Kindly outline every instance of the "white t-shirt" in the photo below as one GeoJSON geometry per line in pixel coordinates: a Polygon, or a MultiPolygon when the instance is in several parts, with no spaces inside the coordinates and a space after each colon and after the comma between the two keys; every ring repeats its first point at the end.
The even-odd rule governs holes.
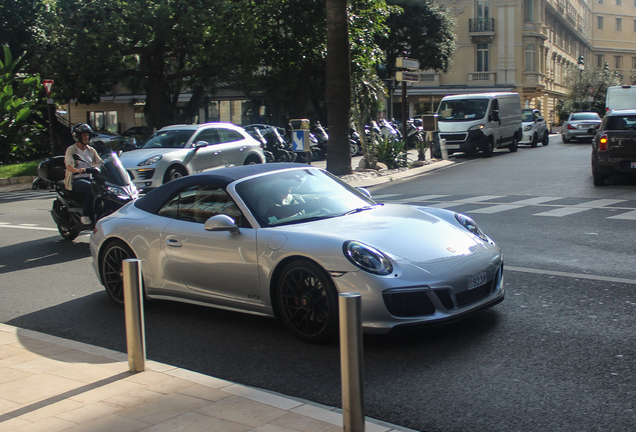
{"type": "MultiPolygon", "coordinates": [[[[78,149],[78,155],[84,160],[76,160],[76,168],[90,168],[93,162],[91,153],[87,147],[83,150],[78,149]]],[[[90,178],[91,175],[88,173],[84,173],[80,174],[76,174],[73,178],[90,178]]]]}

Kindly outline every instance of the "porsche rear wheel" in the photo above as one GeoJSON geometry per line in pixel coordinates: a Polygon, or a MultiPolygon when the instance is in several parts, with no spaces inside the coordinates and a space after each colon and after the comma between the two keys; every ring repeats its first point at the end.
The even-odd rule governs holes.
{"type": "Polygon", "coordinates": [[[131,258],[136,258],[134,253],[127,244],[119,240],[110,243],[102,255],[100,266],[102,282],[110,298],[116,303],[123,306],[124,302],[123,283],[123,260],[131,258]]]}
{"type": "Polygon", "coordinates": [[[338,327],[338,313],[337,292],[329,276],[317,264],[304,260],[295,260],[286,265],[281,274],[276,291],[276,299],[280,315],[287,328],[299,338],[310,342],[319,343],[329,341],[335,337],[338,327]]]}

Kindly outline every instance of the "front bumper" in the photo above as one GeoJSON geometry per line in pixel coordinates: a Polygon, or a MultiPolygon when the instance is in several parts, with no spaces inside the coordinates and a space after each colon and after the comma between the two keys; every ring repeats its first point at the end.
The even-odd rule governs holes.
{"type": "MultiPolygon", "coordinates": [[[[456,152],[462,152],[466,153],[477,152],[485,146],[486,142],[486,137],[481,130],[462,132],[439,132],[439,139],[446,139],[446,147],[448,154],[452,154],[456,152]]],[[[436,141],[435,146],[436,152],[440,152],[439,141],[436,141]]]]}
{"type": "Polygon", "coordinates": [[[395,328],[407,326],[434,325],[460,319],[483,310],[503,301],[505,294],[503,275],[503,263],[500,256],[492,258],[488,264],[483,263],[484,254],[478,254],[482,257],[463,257],[457,260],[457,266],[453,265],[452,273],[443,272],[445,276],[436,276],[449,262],[432,265],[425,274],[431,279],[422,282],[422,269],[403,267],[403,272],[399,278],[388,278],[381,280],[382,286],[378,287],[378,278],[361,271],[347,273],[341,277],[333,278],[339,293],[348,292],[358,292],[361,296],[361,309],[363,332],[369,334],[383,334],[388,333],[395,328]],[[467,280],[475,275],[485,273],[487,276],[487,283],[469,290],[467,280]],[[355,287],[366,287],[359,290],[355,287]]]}

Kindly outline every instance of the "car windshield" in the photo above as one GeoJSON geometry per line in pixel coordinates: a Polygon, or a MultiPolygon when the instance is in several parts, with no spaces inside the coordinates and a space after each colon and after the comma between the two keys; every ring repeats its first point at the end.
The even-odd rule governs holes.
{"type": "Polygon", "coordinates": [[[269,227],[285,224],[300,223],[320,219],[330,218],[365,210],[371,209],[378,204],[361,192],[338,179],[325,171],[314,169],[302,169],[277,172],[238,183],[235,188],[254,216],[262,227],[269,227]],[[291,206],[299,204],[306,209],[279,219],[274,216],[266,216],[273,206],[291,206]]]}
{"type": "Polygon", "coordinates": [[[598,114],[594,113],[576,113],[571,115],[571,119],[569,119],[573,121],[582,120],[600,120],[600,116],[598,114]]]}
{"type": "Polygon", "coordinates": [[[606,129],[611,130],[636,130],[636,115],[623,115],[619,116],[612,116],[608,117],[608,123],[606,129]]]}
{"type": "Polygon", "coordinates": [[[438,110],[438,121],[457,121],[476,120],[484,118],[487,112],[488,100],[481,98],[474,99],[446,100],[441,103],[438,110]]]}
{"type": "Polygon", "coordinates": [[[522,122],[533,122],[533,111],[524,111],[526,110],[522,111],[522,122]]]}
{"type": "Polygon", "coordinates": [[[143,148],[183,148],[195,131],[193,130],[167,130],[163,131],[159,130],[144,144],[143,148]]]}

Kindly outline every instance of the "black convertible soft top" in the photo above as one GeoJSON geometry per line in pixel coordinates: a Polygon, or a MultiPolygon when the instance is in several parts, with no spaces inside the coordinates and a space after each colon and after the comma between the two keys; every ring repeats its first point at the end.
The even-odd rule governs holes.
{"type": "Polygon", "coordinates": [[[269,172],[293,168],[313,168],[307,164],[291,163],[272,163],[270,164],[258,164],[215,169],[179,178],[150,191],[142,197],[135,201],[134,205],[143,210],[152,213],[156,213],[170,196],[179,190],[186,187],[199,184],[206,185],[214,185],[220,188],[226,189],[227,185],[237,180],[244,178],[269,172]]]}

